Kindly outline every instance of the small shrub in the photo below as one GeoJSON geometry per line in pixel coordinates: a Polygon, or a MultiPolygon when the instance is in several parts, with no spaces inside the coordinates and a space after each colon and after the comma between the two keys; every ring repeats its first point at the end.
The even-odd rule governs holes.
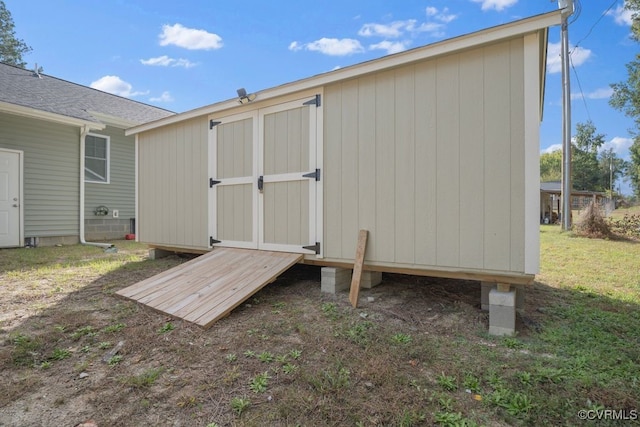
{"type": "Polygon", "coordinates": [[[608,218],[608,224],[612,232],[619,235],[629,237],[636,238],[640,238],[640,214],[626,214],[620,219],[612,218],[608,218]]]}
{"type": "Polygon", "coordinates": [[[611,231],[607,222],[603,216],[599,207],[592,202],[582,211],[575,225],[574,229],[577,235],[592,238],[610,238],[612,235],[611,231]]]}

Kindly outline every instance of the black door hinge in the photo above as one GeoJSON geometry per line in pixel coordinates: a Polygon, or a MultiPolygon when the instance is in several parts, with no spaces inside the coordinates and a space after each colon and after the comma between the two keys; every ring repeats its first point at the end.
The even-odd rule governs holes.
{"type": "Polygon", "coordinates": [[[212,246],[215,244],[220,243],[221,243],[221,241],[214,239],[211,235],[210,238],[209,245],[212,246]]]}
{"type": "Polygon", "coordinates": [[[313,245],[308,246],[304,246],[301,248],[308,250],[314,251],[316,254],[320,254],[320,242],[317,242],[313,245]]]}
{"type": "Polygon", "coordinates": [[[315,172],[311,172],[306,174],[301,175],[306,178],[314,178],[316,182],[317,181],[320,181],[321,172],[320,169],[316,169],[315,172]]]}
{"type": "Polygon", "coordinates": [[[264,178],[263,176],[259,176],[257,184],[258,185],[258,189],[259,191],[263,191],[264,187],[264,178]]]}
{"type": "Polygon", "coordinates": [[[321,96],[320,94],[316,94],[314,98],[303,103],[303,105],[315,105],[316,107],[320,107],[321,105],[321,96]]]}
{"type": "Polygon", "coordinates": [[[213,127],[217,126],[218,125],[222,123],[219,121],[210,120],[209,124],[210,128],[210,130],[214,128],[213,127]]]}
{"type": "Polygon", "coordinates": [[[209,183],[210,188],[211,188],[217,184],[221,183],[221,181],[217,180],[212,179],[214,178],[210,178],[209,183]]]}

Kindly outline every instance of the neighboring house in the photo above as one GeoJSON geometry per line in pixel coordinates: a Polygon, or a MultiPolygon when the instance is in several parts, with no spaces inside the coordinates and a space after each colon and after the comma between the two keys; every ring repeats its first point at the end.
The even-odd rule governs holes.
{"type": "Polygon", "coordinates": [[[134,137],[126,136],[123,129],[170,116],[172,112],[35,72],[0,63],[0,247],[17,247],[25,245],[47,245],[92,240],[123,238],[129,231],[135,215],[135,150],[134,137]]]}
{"type": "MultiPolygon", "coordinates": [[[[561,185],[561,181],[540,182],[540,223],[555,223],[561,219],[561,196],[562,192],[561,185]]],[[[571,209],[575,211],[580,210],[586,207],[591,203],[595,203],[602,208],[605,214],[608,214],[615,209],[615,204],[612,199],[608,197],[606,193],[602,192],[591,191],[573,190],[571,197],[571,209]]]]}

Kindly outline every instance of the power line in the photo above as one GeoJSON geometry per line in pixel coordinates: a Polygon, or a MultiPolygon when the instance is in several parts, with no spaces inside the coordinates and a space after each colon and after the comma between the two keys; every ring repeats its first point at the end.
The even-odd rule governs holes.
{"type": "Polygon", "coordinates": [[[589,121],[593,122],[592,121],[589,109],[587,104],[585,95],[584,95],[577,71],[574,65],[570,54],[569,56],[570,64],[575,76],[579,88],[580,94],[582,98],[589,121]]]}
{"type": "MultiPolygon", "coordinates": [[[[603,17],[607,15],[614,5],[617,4],[618,0],[613,0],[613,1],[610,5],[600,16],[596,21],[590,28],[586,35],[579,40],[575,45],[573,50],[575,50],[580,44],[582,42],[587,38],[588,38],[594,29],[599,23],[603,18],[603,17]]],[[[571,22],[575,22],[575,18],[574,20],[571,22]]],[[[581,5],[580,8],[581,10],[581,5]]]]}

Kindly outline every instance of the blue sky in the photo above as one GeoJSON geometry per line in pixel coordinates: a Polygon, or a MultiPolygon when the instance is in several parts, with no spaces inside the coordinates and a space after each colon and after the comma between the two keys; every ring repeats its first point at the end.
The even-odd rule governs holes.
{"type": "MultiPolygon", "coordinates": [[[[141,0],[4,0],[16,26],[16,35],[32,47],[33,51],[25,57],[29,67],[37,63],[47,74],[175,111],[181,112],[235,97],[237,87],[253,92],[342,67],[557,9],[557,0],[437,0],[299,1],[141,0]]],[[[611,83],[626,80],[626,65],[640,50],[640,45],[629,38],[631,16],[623,10],[623,0],[581,0],[569,28],[573,68],[571,75],[573,131],[576,123],[592,119],[599,133],[605,134],[608,147],[614,147],[621,157],[628,158],[632,121],[608,105],[611,83]]],[[[561,117],[560,28],[551,28],[544,119],[541,125],[541,152],[558,146],[562,140],[561,117]]]]}

